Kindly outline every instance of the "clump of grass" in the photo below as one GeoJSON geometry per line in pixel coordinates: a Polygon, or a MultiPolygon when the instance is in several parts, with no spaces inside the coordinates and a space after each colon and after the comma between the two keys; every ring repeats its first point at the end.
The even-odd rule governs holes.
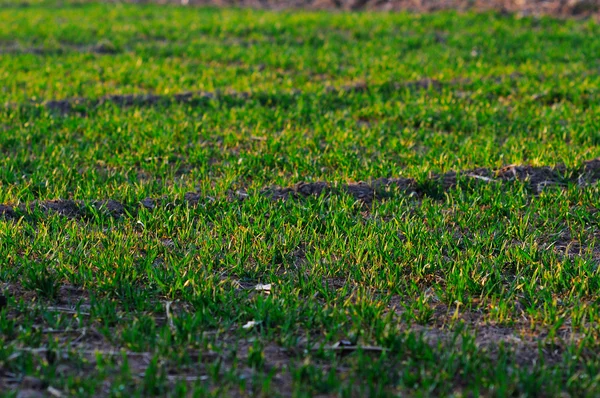
{"type": "Polygon", "coordinates": [[[61,285],[59,276],[53,270],[49,269],[47,264],[41,263],[30,262],[22,268],[23,272],[23,276],[22,283],[25,288],[36,292],[43,298],[53,300],[58,297],[61,285]]]}

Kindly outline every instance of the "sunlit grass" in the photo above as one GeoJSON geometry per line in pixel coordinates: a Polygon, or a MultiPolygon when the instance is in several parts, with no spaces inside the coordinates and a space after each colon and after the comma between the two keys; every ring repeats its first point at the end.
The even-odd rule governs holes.
{"type": "Polygon", "coordinates": [[[0,294],[7,298],[0,319],[0,391],[54,389],[68,395],[90,396],[157,395],[337,395],[348,396],[427,395],[597,395],[599,258],[598,169],[587,162],[600,156],[597,55],[600,51],[600,31],[596,23],[482,14],[439,13],[428,15],[359,13],[277,12],[40,1],[0,10],[0,258],[0,294]],[[385,178],[411,178],[413,191],[386,186],[365,199],[344,189],[345,184],[380,182],[385,178]],[[300,182],[329,184],[321,195],[273,195],[300,182]],[[124,105],[110,95],[155,94],[156,100],[124,105]],[[521,178],[516,167],[494,172],[508,165],[531,165],[534,174],[521,178]],[[190,100],[176,100],[176,94],[192,92],[190,100]],[[50,106],[57,100],[67,100],[71,107],[50,106]],[[463,172],[449,184],[446,180],[452,171],[463,172]]]}

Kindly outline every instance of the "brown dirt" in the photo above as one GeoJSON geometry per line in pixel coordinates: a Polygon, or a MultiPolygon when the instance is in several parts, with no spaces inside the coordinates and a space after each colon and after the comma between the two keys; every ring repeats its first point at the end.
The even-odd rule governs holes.
{"type": "MultiPolygon", "coordinates": [[[[458,327],[468,335],[472,337],[475,345],[493,358],[497,357],[501,344],[513,354],[516,362],[523,366],[533,366],[542,357],[547,365],[560,364],[567,346],[573,343],[577,343],[586,338],[582,330],[578,331],[572,328],[569,320],[551,335],[549,328],[541,325],[532,330],[533,321],[523,309],[519,301],[515,301],[513,307],[519,316],[515,316],[512,323],[508,325],[490,321],[488,312],[486,308],[474,310],[461,310],[457,312],[455,307],[449,307],[433,297],[429,300],[433,311],[431,321],[424,325],[414,324],[402,324],[403,331],[412,332],[422,336],[426,342],[433,346],[440,344],[444,346],[450,345],[455,337],[455,332],[454,328],[458,327]]],[[[394,297],[389,304],[389,310],[401,315],[403,311],[400,297],[394,297]]]]}
{"type": "MultiPolygon", "coordinates": [[[[11,296],[31,303],[31,309],[74,315],[73,326],[58,330],[51,327],[47,318],[40,315],[36,320],[35,328],[43,338],[37,347],[18,346],[10,358],[14,360],[22,356],[32,357],[33,362],[50,361],[57,363],[57,372],[63,376],[84,377],[94,372],[99,353],[119,364],[126,357],[133,375],[143,375],[156,352],[133,352],[117,346],[96,329],[95,321],[87,312],[89,298],[85,290],[72,286],[63,286],[54,307],[35,301],[35,295],[14,284],[10,284],[2,289],[11,296]],[[50,349],[48,343],[51,339],[58,347],[50,349]]],[[[502,348],[512,354],[517,364],[526,367],[534,366],[542,358],[547,365],[559,364],[568,345],[579,341],[585,336],[573,331],[567,324],[558,330],[556,337],[548,337],[548,330],[538,329],[533,332],[526,316],[518,323],[509,327],[487,322],[484,313],[479,311],[466,311],[455,314],[454,309],[438,303],[434,310],[435,314],[430,324],[426,325],[399,323],[402,333],[412,333],[423,338],[424,342],[435,348],[460,349],[463,339],[471,339],[483,355],[495,358],[502,348]]],[[[230,368],[234,359],[240,364],[246,363],[251,342],[237,340],[230,331],[205,331],[219,334],[217,351],[191,349],[186,353],[197,362],[184,368],[168,361],[161,363],[161,370],[167,373],[169,382],[209,380],[207,364],[218,360],[222,362],[224,372],[230,368]],[[228,348],[237,346],[234,355],[228,348]]],[[[324,344],[308,345],[306,341],[301,339],[296,348],[290,350],[271,342],[266,342],[264,348],[265,370],[273,370],[277,391],[288,390],[292,378],[285,367],[295,358],[306,356],[309,351],[322,349],[339,351],[340,356],[354,352],[358,347],[343,343],[340,347],[324,344]]],[[[43,395],[53,386],[46,381],[30,377],[24,377],[0,370],[0,390],[43,395]]],[[[172,317],[194,310],[184,307],[186,303],[175,303],[171,310],[172,317]]],[[[401,316],[401,298],[395,297],[389,305],[389,310],[401,316]]],[[[17,320],[24,314],[9,307],[7,314],[9,318],[17,320]]],[[[163,314],[154,314],[156,325],[164,325],[167,320],[163,314]]],[[[251,376],[255,370],[248,367],[237,370],[251,376]]],[[[374,355],[379,355],[384,349],[368,346],[374,355]]],[[[121,322],[137,315],[124,313],[121,322]]],[[[335,286],[341,288],[347,283],[341,280],[335,286]]],[[[99,392],[101,396],[108,396],[108,390],[99,392]]],[[[111,381],[112,376],[108,375],[107,382],[111,381]]],[[[341,366],[339,372],[345,372],[341,366]]]]}
{"type": "MultiPolygon", "coordinates": [[[[74,114],[85,115],[92,108],[108,104],[112,104],[119,107],[167,105],[175,103],[184,103],[194,106],[203,104],[208,101],[228,98],[244,101],[253,99],[265,103],[273,103],[277,100],[268,94],[259,92],[245,92],[229,90],[208,92],[204,91],[190,91],[165,95],[148,93],[140,94],[112,94],[103,96],[99,98],[91,98],[81,97],[49,100],[42,103],[38,102],[31,102],[23,104],[7,103],[6,108],[17,108],[21,106],[42,106],[51,112],[64,115],[74,114]]],[[[432,90],[440,90],[444,87],[449,87],[472,84],[470,79],[455,79],[448,81],[441,81],[428,78],[419,80],[402,82],[392,81],[376,84],[359,81],[339,87],[329,86],[324,89],[329,93],[358,93],[382,90],[386,91],[407,90],[415,91],[432,90]]],[[[505,80],[517,80],[522,77],[518,72],[508,75],[488,77],[489,82],[499,82],[505,80]]],[[[304,94],[299,90],[292,90],[280,94],[296,97],[304,94]]]]}
{"type": "Polygon", "coordinates": [[[427,180],[420,183],[413,178],[380,178],[369,183],[363,182],[344,184],[337,186],[325,182],[299,183],[291,187],[271,187],[264,189],[262,193],[270,196],[274,199],[284,199],[345,192],[366,203],[391,195],[394,189],[419,196],[429,196],[428,186],[438,184],[444,190],[451,189],[457,185],[460,179],[483,181],[487,183],[500,183],[510,181],[524,181],[529,183],[533,192],[537,194],[547,186],[556,185],[563,186],[570,182],[583,186],[597,182],[600,178],[600,158],[586,162],[582,168],[570,175],[563,165],[537,167],[528,165],[522,166],[510,165],[497,170],[492,170],[484,168],[462,171],[452,171],[439,175],[431,175],[427,180]]]}
{"type": "MultiPolygon", "coordinates": [[[[55,200],[35,201],[27,205],[22,205],[12,208],[2,204],[6,210],[3,215],[8,218],[17,218],[16,211],[23,213],[30,213],[38,210],[44,213],[56,213],[63,216],[71,218],[82,218],[90,215],[88,210],[84,201],[64,200],[55,200]]],[[[95,200],[90,203],[95,209],[101,212],[105,212],[113,216],[118,217],[125,214],[125,207],[120,203],[111,199],[106,200],[95,200]]],[[[0,210],[0,216],[4,213],[0,210]]]]}
{"type": "MultiPolygon", "coordinates": [[[[73,113],[85,114],[87,108],[100,106],[109,103],[120,107],[141,106],[152,106],[160,104],[185,103],[197,105],[207,101],[226,97],[247,100],[254,98],[259,100],[266,95],[262,93],[256,93],[232,91],[223,92],[219,91],[212,92],[196,91],[188,91],[169,95],[147,94],[127,94],[123,95],[117,94],[107,95],[96,99],[80,97],[45,101],[43,105],[50,111],[65,115],[73,113]]],[[[330,93],[352,93],[365,92],[370,90],[387,89],[396,90],[407,89],[416,91],[432,89],[439,90],[446,85],[469,84],[470,80],[458,80],[447,82],[442,82],[431,79],[423,79],[418,81],[400,82],[389,82],[382,85],[371,85],[364,82],[358,82],[340,87],[327,87],[326,91],[330,93]]],[[[302,91],[294,90],[288,93],[291,97],[301,95],[302,91]]],[[[517,75],[508,77],[512,79],[517,75]]],[[[502,77],[495,77],[494,80],[502,77]]]]}
{"type": "Polygon", "coordinates": [[[7,205],[0,204],[0,216],[7,218],[13,218],[15,217],[15,213],[12,207],[7,205]]]}
{"type": "Polygon", "coordinates": [[[116,48],[107,42],[94,45],[71,45],[63,43],[58,47],[50,48],[31,46],[33,47],[27,47],[23,46],[17,42],[10,43],[0,46],[0,54],[18,54],[49,55],[60,55],[68,52],[91,53],[106,55],[116,54],[118,52],[116,48]]]}
{"type": "Polygon", "coordinates": [[[561,17],[574,17],[591,16],[598,17],[600,10],[600,0],[129,0],[136,3],[165,3],[189,5],[206,5],[247,7],[265,9],[320,9],[398,11],[407,11],[420,13],[451,9],[462,11],[472,10],[479,11],[495,11],[503,13],[517,13],[524,16],[533,15],[549,15],[561,17]]]}
{"type": "MultiPolygon", "coordinates": [[[[549,186],[565,186],[569,183],[576,184],[581,187],[600,181],[600,158],[585,162],[578,170],[570,171],[562,165],[551,166],[510,165],[497,170],[482,168],[463,171],[452,171],[439,175],[433,174],[427,179],[420,182],[412,178],[379,178],[371,181],[342,184],[333,184],[325,181],[309,182],[301,182],[289,187],[270,186],[263,189],[258,192],[275,200],[283,200],[303,198],[313,196],[348,194],[367,205],[377,200],[392,196],[400,192],[418,197],[431,196],[436,197],[436,192],[449,190],[457,186],[460,180],[467,180],[488,183],[504,183],[510,181],[522,181],[528,183],[533,193],[537,194],[549,186]]],[[[15,206],[0,203],[0,217],[7,219],[16,219],[22,216],[26,217],[36,210],[46,213],[54,213],[71,218],[83,218],[91,216],[84,200],[43,200],[15,206]]],[[[127,210],[134,212],[141,207],[151,210],[163,206],[186,205],[196,206],[202,200],[215,200],[196,192],[186,192],[183,199],[155,198],[147,198],[127,209],[125,205],[112,199],[104,200],[94,200],[89,202],[95,209],[115,217],[125,216],[127,210]]],[[[239,190],[227,196],[231,200],[243,200],[249,196],[245,191],[239,190]]]]}
{"type": "MultiPolygon", "coordinates": [[[[201,106],[209,101],[227,99],[237,101],[246,101],[253,100],[266,105],[276,105],[284,97],[286,101],[304,94],[299,90],[291,90],[280,93],[276,96],[262,92],[245,92],[232,90],[224,91],[190,91],[164,95],[148,93],[138,94],[111,94],[96,98],[78,97],[74,98],[52,99],[44,102],[8,103],[4,107],[11,108],[16,108],[32,106],[36,107],[41,106],[53,113],[64,115],[77,115],[84,116],[92,109],[106,104],[110,104],[120,107],[142,107],[161,106],[178,103],[183,103],[192,106],[201,106]]],[[[390,92],[407,90],[414,92],[431,90],[439,91],[446,87],[455,88],[459,94],[468,96],[468,92],[459,90],[461,87],[468,86],[475,82],[469,79],[454,79],[446,81],[425,78],[420,80],[410,81],[389,81],[375,84],[363,81],[358,81],[338,87],[332,86],[325,87],[325,92],[342,94],[372,92],[390,92]]],[[[516,82],[524,76],[518,73],[507,74],[485,78],[488,82],[498,84],[504,81],[516,82]]],[[[537,99],[544,105],[549,104],[541,97],[537,99]]],[[[593,101],[590,97],[585,101],[593,101]]]]}
{"type": "MultiPolygon", "coordinates": [[[[91,107],[99,106],[107,103],[111,103],[121,107],[134,106],[150,106],[158,104],[179,103],[197,103],[215,98],[219,94],[207,92],[185,92],[172,95],[141,94],[137,95],[133,94],[121,95],[114,94],[105,96],[98,99],[84,98],[73,98],[57,100],[51,100],[44,103],[44,106],[50,111],[62,114],[78,113],[85,114],[85,109],[91,107]]],[[[243,96],[245,93],[233,93],[234,96],[243,96]]]]}

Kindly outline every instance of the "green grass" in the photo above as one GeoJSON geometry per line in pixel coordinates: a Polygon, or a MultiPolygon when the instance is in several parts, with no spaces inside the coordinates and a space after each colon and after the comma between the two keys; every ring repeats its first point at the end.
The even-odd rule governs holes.
{"type": "Polygon", "coordinates": [[[600,233],[598,166],[587,162],[600,156],[599,27],[594,22],[448,12],[427,15],[362,13],[284,12],[45,1],[32,1],[25,7],[8,1],[0,15],[0,296],[0,383],[0,391],[9,396],[28,390],[58,391],[69,396],[210,396],[259,395],[422,396],[599,395],[600,233]],[[343,187],[358,181],[372,182],[384,178],[411,178],[411,190],[385,185],[364,198],[343,187]],[[326,182],[330,188],[315,196],[281,190],[302,182],[326,182]],[[154,94],[152,101],[124,105],[110,95],[154,94]],[[70,109],[51,106],[57,100],[69,100],[70,109]],[[107,211],[107,199],[119,204],[119,211],[107,211]],[[195,92],[188,101],[175,100],[183,92],[195,92]],[[271,284],[270,291],[255,290],[257,284],[271,284]]]}

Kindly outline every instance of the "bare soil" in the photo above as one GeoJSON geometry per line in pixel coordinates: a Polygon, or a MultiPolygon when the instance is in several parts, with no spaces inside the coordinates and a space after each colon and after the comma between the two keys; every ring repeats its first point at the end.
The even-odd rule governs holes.
{"type": "MultiPolygon", "coordinates": [[[[171,94],[156,94],[152,93],[134,94],[111,94],[96,98],[86,97],[78,97],[58,99],[53,99],[43,102],[32,101],[21,103],[7,103],[3,106],[11,109],[33,107],[42,107],[54,114],[86,116],[94,108],[107,104],[119,107],[144,107],[161,106],[178,103],[183,103],[193,106],[200,106],[214,100],[227,100],[233,103],[248,101],[253,101],[266,106],[274,106],[281,102],[287,102],[306,94],[299,90],[292,90],[274,95],[262,92],[250,92],[229,90],[225,91],[189,91],[171,94]]],[[[412,81],[389,81],[375,84],[363,81],[357,81],[339,87],[329,86],[325,88],[325,92],[342,94],[374,92],[390,92],[408,90],[414,92],[431,90],[440,91],[447,87],[460,88],[476,83],[469,79],[456,79],[444,81],[428,78],[418,80],[412,81]]],[[[516,72],[506,75],[491,76],[485,79],[485,82],[498,84],[504,81],[516,82],[524,76],[516,72]]],[[[562,101],[570,101],[570,99],[554,95],[541,94],[534,99],[541,104],[549,106],[562,101]]],[[[583,102],[592,103],[596,98],[583,95],[583,102]]],[[[470,91],[459,91],[459,95],[468,96],[470,91]]],[[[480,78],[477,83],[483,83],[480,78]]]]}
{"type": "MultiPolygon", "coordinates": [[[[192,105],[199,105],[207,101],[224,98],[233,98],[241,100],[268,100],[272,103],[273,98],[266,98],[265,94],[259,93],[232,91],[216,91],[212,92],[198,91],[190,91],[166,95],[146,93],[148,94],[112,94],[97,98],[68,98],[45,101],[42,105],[50,111],[65,115],[73,113],[86,114],[86,109],[107,104],[112,104],[120,107],[161,105],[175,103],[186,103],[192,105]]],[[[469,84],[469,80],[459,80],[448,82],[442,82],[432,79],[423,79],[418,81],[400,82],[390,82],[383,85],[372,86],[364,82],[358,82],[340,87],[327,87],[326,91],[330,93],[347,93],[366,92],[370,90],[387,89],[394,90],[407,89],[416,91],[432,89],[441,90],[444,85],[469,84]]],[[[291,96],[298,96],[303,93],[297,89],[287,93],[291,96]]],[[[513,74],[508,76],[509,79],[516,79],[519,75],[513,74]]],[[[495,81],[505,77],[491,78],[495,81]]]]}
{"type": "MultiPolygon", "coordinates": [[[[532,194],[538,194],[549,186],[564,187],[571,183],[583,187],[600,181],[600,157],[586,162],[577,170],[568,171],[564,165],[549,166],[509,165],[497,170],[483,168],[461,171],[452,171],[442,174],[432,174],[427,179],[419,181],[413,178],[380,178],[367,182],[354,182],[343,184],[330,183],[325,181],[309,182],[301,182],[289,187],[272,186],[264,188],[258,192],[274,200],[284,200],[305,198],[311,196],[348,194],[367,205],[374,201],[391,197],[397,194],[404,194],[419,197],[439,197],[442,193],[455,187],[462,181],[481,183],[504,183],[512,181],[520,181],[528,183],[532,194]]],[[[99,199],[88,201],[64,199],[34,201],[28,204],[11,205],[7,204],[0,204],[0,217],[7,219],[17,219],[23,216],[29,216],[38,211],[45,213],[54,213],[71,218],[87,218],[93,216],[91,209],[117,217],[124,216],[127,212],[134,213],[141,207],[152,210],[163,206],[196,205],[202,201],[213,200],[199,192],[186,192],[182,198],[146,198],[138,203],[129,206],[112,199],[99,199]]],[[[239,190],[228,195],[228,200],[244,200],[249,194],[245,191],[239,190]]]]}
{"type": "Polygon", "coordinates": [[[600,17],[600,0],[129,0],[136,3],[168,3],[188,5],[203,5],[247,7],[265,9],[319,9],[354,10],[405,11],[423,13],[449,9],[463,11],[473,10],[478,11],[495,11],[503,13],[515,13],[522,16],[530,16],[549,15],[561,17],[581,17],[592,16],[596,18],[600,17]]]}
{"type": "MultiPolygon", "coordinates": [[[[85,377],[94,371],[99,355],[119,365],[126,357],[133,375],[138,375],[141,379],[156,353],[127,350],[110,342],[88,311],[90,298],[82,288],[66,285],[62,286],[55,302],[47,303],[35,299],[35,294],[26,290],[15,284],[5,284],[1,289],[6,295],[31,303],[31,312],[40,311],[34,326],[43,338],[38,347],[18,347],[10,357],[13,361],[23,356],[32,357],[33,363],[48,361],[59,364],[57,370],[62,376],[85,377]],[[53,329],[46,318],[40,315],[44,312],[71,315],[77,314],[81,319],[66,329],[53,329]],[[55,342],[52,349],[49,341],[55,342]]],[[[422,337],[424,342],[435,348],[455,349],[462,346],[462,339],[470,339],[486,355],[493,359],[503,350],[511,353],[516,364],[527,367],[534,366],[541,360],[548,365],[559,364],[569,344],[581,340],[584,336],[566,325],[558,330],[555,337],[551,337],[548,330],[540,329],[533,331],[525,313],[521,322],[509,326],[487,321],[484,313],[476,311],[458,311],[439,303],[434,305],[434,315],[428,324],[405,324],[401,332],[422,337]]],[[[220,343],[216,350],[188,350],[187,355],[196,360],[196,365],[183,367],[167,362],[161,365],[170,383],[185,381],[209,380],[207,364],[220,359],[224,370],[229,369],[235,360],[238,364],[245,364],[252,343],[234,339],[234,331],[207,331],[207,333],[218,333],[220,343]],[[235,352],[222,348],[238,346],[235,352]]],[[[274,369],[275,382],[282,391],[289,389],[291,378],[286,366],[292,359],[309,351],[332,350],[343,356],[360,349],[376,355],[386,349],[374,346],[353,345],[343,340],[333,345],[307,343],[306,339],[300,339],[296,348],[284,348],[270,341],[264,348],[265,369],[274,369]]],[[[18,392],[19,396],[44,396],[52,391],[52,386],[42,380],[31,377],[22,378],[10,372],[0,370],[0,390],[18,392]]],[[[170,316],[181,316],[189,310],[184,303],[174,303],[170,310],[170,316]]],[[[401,299],[395,296],[387,309],[401,317],[402,312],[401,299]]],[[[153,314],[157,325],[167,324],[169,314],[153,314]]],[[[17,321],[25,315],[20,311],[8,308],[8,316],[17,321]]],[[[108,374],[106,390],[100,392],[100,396],[110,396],[109,388],[114,375],[108,374]]],[[[250,376],[257,370],[247,367],[239,371],[250,376]]],[[[126,321],[131,315],[120,311],[121,321],[126,321]]],[[[344,287],[343,281],[338,288],[344,287]]]]}
{"type": "MultiPolygon", "coordinates": [[[[262,92],[253,92],[229,90],[225,91],[189,91],[171,94],[156,94],[152,93],[134,94],[111,94],[96,98],[78,97],[74,98],[52,99],[42,103],[33,101],[24,103],[5,103],[6,108],[35,107],[43,107],[54,114],[86,116],[91,109],[107,104],[119,107],[144,107],[161,106],[178,103],[183,103],[192,106],[200,106],[214,100],[227,100],[233,103],[253,101],[266,106],[274,106],[282,102],[287,102],[308,94],[296,89],[282,92],[275,95],[262,92]]],[[[418,80],[410,81],[389,81],[377,84],[363,81],[358,81],[338,87],[328,85],[325,89],[326,93],[341,94],[379,92],[389,93],[407,90],[412,92],[427,91],[440,91],[446,88],[464,88],[468,91],[457,90],[458,95],[469,96],[468,86],[476,82],[467,78],[444,81],[428,78],[418,80]]],[[[568,102],[572,100],[559,95],[539,94],[533,98],[543,106],[550,106],[563,101],[568,102]]],[[[515,83],[524,76],[519,73],[513,73],[506,75],[501,75],[488,77],[483,81],[492,84],[499,84],[505,81],[515,83]]],[[[584,106],[591,104],[596,99],[589,95],[582,95],[584,106]]],[[[482,79],[478,79],[477,83],[482,83],[482,79]]]]}
{"type": "Polygon", "coordinates": [[[533,193],[537,194],[549,186],[565,186],[570,183],[574,183],[579,186],[583,186],[596,183],[600,178],[600,159],[594,159],[586,162],[579,170],[569,173],[563,165],[537,167],[529,165],[509,165],[497,170],[492,170],[484,168],[462,171],[452,171],[439,175],[431,175],[425,181],[418,181],[412,178],[381,178],[373,180],[369,183],[363,182],[335,185],[325,182],[314,182],[308,183],[302,182],[290,187],[271,187],[264,189],[262,193],[270,196],[274,199],[285,199],[345,192],[368,204],[374,200],[389,197],[396,190],[421,197],[426,196],[435,196],[437,189],[444,191],[454,188],[462,180],[481,181],[487,183],[500,183],[512,181],[521,181],[528,182],[533,193]]]}

